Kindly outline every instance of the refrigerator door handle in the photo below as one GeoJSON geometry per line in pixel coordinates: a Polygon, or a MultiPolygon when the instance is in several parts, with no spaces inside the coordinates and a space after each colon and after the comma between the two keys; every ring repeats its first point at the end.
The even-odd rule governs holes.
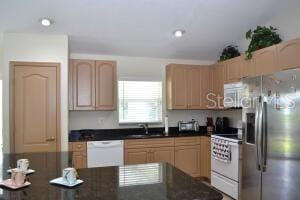
{"type": "Polygon", "coordinates": [[[261,116],[260,118],[261,112],[261,96],[259,96],[256,107],[255,116],[255,136],[256,154],[256,162],[257,170],[260,171],[261,171],[261,116]]]}
{"type": "Polygon", "coordinates": [[[266,171],[267,161],[267,150],[268,136],[268,132],[267,115],[267,102],[263,101],[262,102],[262,136],[261,134],[262,142],[262,163],[261,168],[263,173],[264,172],[266,171]]]}

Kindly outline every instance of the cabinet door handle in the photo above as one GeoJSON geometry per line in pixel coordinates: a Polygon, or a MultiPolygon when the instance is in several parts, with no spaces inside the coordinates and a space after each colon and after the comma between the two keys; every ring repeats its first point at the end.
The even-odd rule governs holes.
{"type": "Polygon", "coordinates": [[[51,142],[51,141],[55,141],[55,137],[51,137],[47,139],[46,140],[46,141],[51,142]]]}

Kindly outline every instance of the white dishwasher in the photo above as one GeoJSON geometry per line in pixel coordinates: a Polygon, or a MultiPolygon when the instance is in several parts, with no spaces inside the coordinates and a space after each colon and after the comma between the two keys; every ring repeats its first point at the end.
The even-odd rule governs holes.
{"type": "Polygon", "coordinates": [[[87,142],[87,164],[88,168],[95,167],[115,166],[119,166],[124,164],[124,152],[123,154],[124,145],[123,140],[111,140],[109,141],[93,141],[87,142]]]}

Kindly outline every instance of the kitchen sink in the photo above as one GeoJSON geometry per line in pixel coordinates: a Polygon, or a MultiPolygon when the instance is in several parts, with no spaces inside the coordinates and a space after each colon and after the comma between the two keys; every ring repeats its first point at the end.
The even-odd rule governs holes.
{"type": "Polygon", "coordinates": [[[162,134],[146,134],[148,135],[144,134],[141,134],[137,135],[129,135],[125,137],[130,138],[140,138],[155,137],[161,137],[164,135],[162,134]]]}

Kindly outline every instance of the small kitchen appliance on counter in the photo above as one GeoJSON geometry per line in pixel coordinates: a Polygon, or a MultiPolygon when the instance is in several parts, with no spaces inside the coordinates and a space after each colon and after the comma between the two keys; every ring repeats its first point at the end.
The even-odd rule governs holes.
{"type": "Polygon", "coordinates": [[[217,117],[216,120],[216,132],[219,133],[223,133],[227,131],[228,131],[229,127],[229,119],[226,117],[217,117]]]}
{"type": "Polygon", "coordinates": [[[179,132],[190,131],[198,132],[199,130],[199,124],[197,120],[196,122],[193,118],[192,120],[187,122],[181,121],[178,122],[178,124],[179,132]]]}

